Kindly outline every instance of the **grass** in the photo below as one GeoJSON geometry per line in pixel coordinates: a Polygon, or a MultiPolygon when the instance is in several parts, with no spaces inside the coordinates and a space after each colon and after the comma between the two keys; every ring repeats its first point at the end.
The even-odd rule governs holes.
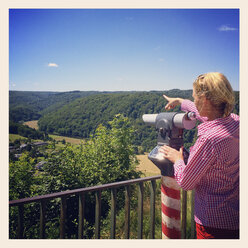
{"type": "Polygon", "coordinates": [[[55,135],[51,135],[49,134],[50,137],[57,141],[62,141],[63,139],[67,142],[69,143],[78,145],[82,143],[84,141],[81,139],[74,138],[68,137],[55,135]]]}
{"type": "Polygon", "coordinates": [[[21,136],[17,134],[9,134],[9,142],[13,142],[18,139],[28,139],[25,137],[21,136]]]}
{"type": "MultiPolygon", "coordinates": [[[[48,134],[50,135],[49,136],[57,141],[62,141],[63,139],[67,142],[73,144],[80,144],[82,140],[80,139],[73,138],[61,136],[48,134]]],[[[37,130],[38,130],[38,120],[32,120],[34,121],[30,121],[24,122],[24,125],[26,125],[37,130]]]]}
{"type": "MultiPolygon", "coordinates": [[[[73,138],[69,137],[62,136],[49,134],[50,137],[57,141],[61,141],[64,140],[69,143],[79,145],[77,144],[81,144],[82,140],[82,139],[73,138]]],[[[34,121],[30,121],[24,122],[24,125],[26,125],[37,130],[39,129],[38,126],[38,120],[32,120],[34,121]]],[[[18,139],[18,138],[19,137],[12,137],[13,140],[18,139]]],[[[20,136],[19,138],[23,138],[20,136]]]]}

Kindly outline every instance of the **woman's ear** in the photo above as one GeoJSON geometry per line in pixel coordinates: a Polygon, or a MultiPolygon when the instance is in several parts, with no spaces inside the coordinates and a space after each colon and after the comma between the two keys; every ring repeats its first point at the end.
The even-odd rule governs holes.
{"type": "Polygon", "coordinates": [[[203,95],[200,97],[203,104],[209,104],[211,102],[203,95]]]}

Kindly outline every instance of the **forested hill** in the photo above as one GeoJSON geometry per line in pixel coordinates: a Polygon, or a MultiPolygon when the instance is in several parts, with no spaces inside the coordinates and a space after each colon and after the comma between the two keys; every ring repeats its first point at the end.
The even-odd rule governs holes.
{"type": "MultiPolygon", "coordinates": [[[[100,124],[107,125],[108,121],[112,120],[115,115],[122,114],[130,119],[136,131],[135,136],[135,145],[139,146],[146,151],[150,149],[156,142],[156,137],[155,128],[147,127],[142,120],[142,115],[148,113],[159,113],[164,111],[165,101],[162,95],[165,94],[172,97],[180,97],[188,99],[192,99],[192,90],[170,90],[172,91],[156,92],[151,92],[113,93],[97,95],[94,95],[78,99],[69,104],[65,105],[61,108],[55,111],[43,115],[38,122],[40,129],[49,133],[55,133],[64,136],[70,136],[74,137],[87,138],[100,124]]],[[[235,112],[239,114],[238,93],[236,93],[237,97],[237,103],[235,112]]],[[[193,140],[193,134],[187,137],[187,143],[191,143],[193,140]]],[[[173,111],[177,111],[180,109],[178,108],[173,111]]]]}
{"type": "Polygon", "coordinates": [[[22,121],[36,120],[40,118],[43,114],[52,111],[54,111],[78,98],[79,98],[95,94],[99,94],[102,92],[94,91],[81,91],[59,92],[47,92],[25,91],[9,91],[9,111],[10,117],[9,115],[10,120],[15,122],[22,121]]]}
{"type": "MultiPolygon", "coordinates": [[[[125,92],[127,93],[111,93],[91,96],[78,99],[69,104],[68,104],[57,110],[44,115],[39,121],[39,125],[40,129],[49,133],[53,133],[55,132],[60,135],[86,138],[94,131],[99,124],[107,124],[108,121],[112,120],[115,115],[122,114],[128,117],[136,123],[140,123],[142,120],[142,115],[146,113],[158,113],[164,110],[165,101],[162,96],[163,92],[139,92],[131,93],[125,92]]],[[[179,95],[189,99],[192,93],[191,91],[177,91],[179,95]]],[[[174,95],[175,91],[167,92],[168,95],[174,95]]]]}
{"type": "MultiPolygon", "coordinates": [[[[52,92],[10,92],[10,120],[15,121],[25,121],[33,119],[39,119],[39,127],[41,131],[65,136],[83,138],[88,138],[100,124],[107,125],[108,121],[112,120],[115,115],[122,114],[130,119],[136,131],[135,136],[135,145],[140,146],[146,150],[154,144],[156,135],[154,128],[147,127],[142,120],[142,115],[148,113],[159,113],[164,111],[165,101],[162,95],[165,94],[172,97],[179,97],[187,99],[192,99],[192,90],[181,90],[175,89],[173,90],[160,92],[156,91],[144,92],[82,92],[78,91],[58,93],[52,92]]],[[[236,103],[234,112],[239,114],[239,92],[235,92],[236,98],[236,103]]],[[[190,135],[187,140],[188,143],[192,142],[193,137],[190,135]]],[[[173,111],[178,111],[178,108],[173,111]]]]}

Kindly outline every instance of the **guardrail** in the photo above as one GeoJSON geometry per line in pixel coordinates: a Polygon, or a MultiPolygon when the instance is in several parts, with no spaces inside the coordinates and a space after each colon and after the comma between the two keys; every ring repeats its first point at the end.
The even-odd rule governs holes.
{"type": "MultiPolygon", "coordinates": [[[[39,196],[10,201],[9,206],[11,207],[18,206],[18,212],[17,239],[24,239],[24,204],[36,202],[40,202],[40,238],[45,239],[46,207],[47,201],[57,198],[61,198],[60,209],[60,239],[64,239],[66,234],[65,232],[66,218],[66,198],[73,195],[79,195],[78,230],[78,238],[82,240],[84,233],[84,224],[85,202],[85,194],[91,192],[95,192],[95,196],[96,200],[95,205],[95,239],[100,239],[100,230],[101,208],[101,191],[111,189],[111,223],[110,238],[115,240],[116,214],[116,189],[120,187],[125,187],[125,239],[129,239],[130,235],[130,185],[134,184],[138,184],[138,232],[137,239],[143,239],[143,208],[144,182],[150,182],[150,231],[149,238],[154,240],[155,234],[155,198],[156,180],[161,179],[161,175],[156,175],[158,176],[147,177],[113,183],[90,187],[71,190],[39,196]]],[[[181,199],[182,203],[182,238],[186,238],[186,224],[187,202],[187,192],[183,191],[181,199]]],[[[191,228],[191,238],[195,238],[195,232],[194,228],[191,228]]],[[[194,226],[192,217],[191,216],[192,221],[191,225],[194,226]]]]}

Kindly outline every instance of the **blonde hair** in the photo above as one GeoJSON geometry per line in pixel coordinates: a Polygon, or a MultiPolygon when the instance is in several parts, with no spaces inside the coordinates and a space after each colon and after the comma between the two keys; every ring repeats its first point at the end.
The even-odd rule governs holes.
{"type": "Polygon", "coordinates": [[[195,92],[195,94],[199,97],[203,95],[208,99],[223,117],[227,117],[232,112],[235,102],[235,98],[233,90],[228,80],[222,73],[216,72],[213,72],[209,73],[203,74],[199,76],[198,77],[193,84],[195,92]]]}

